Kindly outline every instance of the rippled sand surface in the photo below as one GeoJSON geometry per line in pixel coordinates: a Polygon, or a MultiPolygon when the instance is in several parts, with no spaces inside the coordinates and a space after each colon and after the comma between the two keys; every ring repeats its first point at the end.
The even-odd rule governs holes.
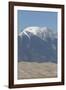
{"type": "Polygon", "coordinates": [[[36,62],[26,62],[20,61],[22,62],[18,62],[18,79],[27,79],[40,78],[50,78],[57,77],[57,64],[49,62],[44,62],[40,63],[36,62]]]}

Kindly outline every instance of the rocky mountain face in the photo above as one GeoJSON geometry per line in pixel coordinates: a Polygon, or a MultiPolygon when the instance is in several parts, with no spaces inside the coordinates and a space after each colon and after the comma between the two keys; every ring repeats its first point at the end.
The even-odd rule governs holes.
{"type": "Polygon", "coordinates": [[[46,27],[29,27],[23,30],[23,31],[19,33],[18,38],[18,60],[20,61],[24,60],[22,61],[27,61],[34,62],[32,61],[39,62],[53,62],[57,63],[57,33],[50,29],[46,27]]]}

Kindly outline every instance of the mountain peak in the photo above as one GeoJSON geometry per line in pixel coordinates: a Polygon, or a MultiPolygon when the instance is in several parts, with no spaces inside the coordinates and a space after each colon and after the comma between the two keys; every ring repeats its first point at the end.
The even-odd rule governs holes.
{"type": "Polygon", "coordinates": [[[40,30],[40,27],[35,27],[37,26],[33,27],[28,27],[25,29],[24,30],[24,31],[32,33],[35,35],[37,34],[38,30],[40,30]]]}
{"type": "Polygon", "coordinates": [[[46,40],[48,38],[53,38],[51,39],[55,38],[55,34],[56,35],[54,31],[47,27],[43,27],[31,26],[33,27],[28,27],[23,30],[19,35],[21,38],[23,34],[24,36],[24,34],[30,38],[30,35],[35,35],[40,38],[44,40],[46,40]],[[31,34],[28,34],[29,33],[31,34]]]}

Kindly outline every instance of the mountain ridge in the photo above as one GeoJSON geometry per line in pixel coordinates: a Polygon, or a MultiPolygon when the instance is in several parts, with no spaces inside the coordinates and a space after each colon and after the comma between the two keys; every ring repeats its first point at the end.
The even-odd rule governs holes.
{"type": "Polygon", "coordinates": [[[21,61],[22,60],[27,61],[25,60],[30,61],[39,61],[37,62],[46,61],[50,61],[58,63],[57,62],[57,36],[54,36],[55,34],[52,30],[46,27],[29,27],[25,29],[18,35],[18,60],[21,61]]]}

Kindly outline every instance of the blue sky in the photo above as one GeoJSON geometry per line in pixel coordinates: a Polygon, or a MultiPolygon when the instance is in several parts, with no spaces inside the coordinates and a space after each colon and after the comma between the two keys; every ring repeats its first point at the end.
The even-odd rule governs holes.
{"type": "Polygon", "coordinates": [[[52,29],[53,30],[57,31],[57,12],[50,12],[46,11],[48,12],[44,11],[30,11],[22,10],[18,10],[18,14],[17,12],[18,18],[18,33],[22,31],[24,28],[32,26],[37,26],[42,27],[46,26],[52,29]]]}

